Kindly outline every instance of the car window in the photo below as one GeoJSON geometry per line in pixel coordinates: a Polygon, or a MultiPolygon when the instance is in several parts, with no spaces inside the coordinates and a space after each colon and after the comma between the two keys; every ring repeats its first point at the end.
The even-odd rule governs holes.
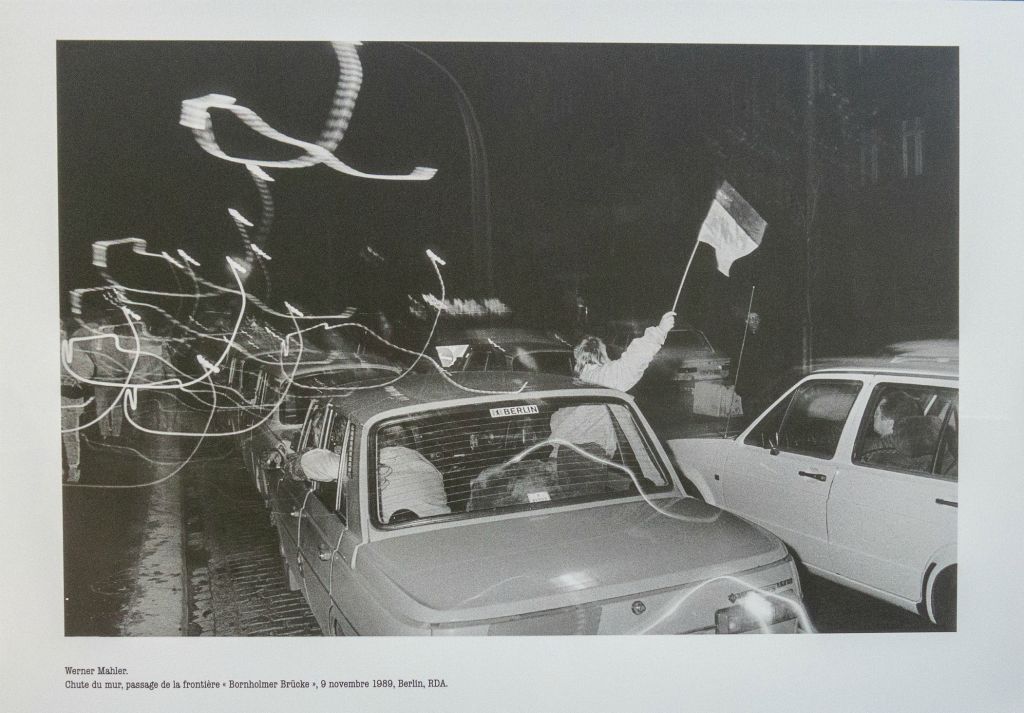
{"type": "Polygon", "coordinates": [[[313,448],[321,447],[324,440],[324,429],[327,416],[326,404],[322,402],[314,402],[308,410],[296,450],[300,452],[313,448]]]}
{"type": "Polygon", "coordinates": [[[896,383],[882,383],[875,387],[861,423],[853,455],[854,463],[874,468],[927,475],[952,480],[957,480],[958,426],[958,393],[956,389],[933,386],[896,383]]]}
{"type": "Polygon", "coordinates": [[[239,373],[239,366],[237,358],[231,358],[229,364],[227,383],[231,388],[237,388],[237,381],[239,373]]]}
{"type": "Polygon", "coordinates": [[[350,431],[348,419],[332,411],[329,420],[331,425],[323,446],[342,457],[342,467],[338,480],[330,482],[320,482],[316,484],[315,495],[329,510],[338,514],[340,518],[345,519],[345,506],[344,495],[346,488],[342,485],[348,476],[349,438],[350,431]]]}
{"type": "Polygon", "coordinates": [[[300,396],[291,392],[289,392],[282,401],[279,411],[279,419],[282,424],[289,425],[296,425],[302,423],[309,402],[309,398],[300,396]]]}
{"type": "Polygon", "coordinates": [[[776,445],[779,450],[828,459],[833,457],[846,420],[862,385],[861,381],[833,380],[812,380],[799,386],[770,412],[745,439],[745,443],[765,448],[776,445]]]}
{"type": "Polygon", "coordinates": [[[533,352],[520,351],[512,360],[512,371],[526,371],[570,375],[572,371],[572,363],[571,352],[567,351],[533,352]]]}
{"type": "Polygon", "coordinates": [[[751,431],[744,440],[745,444],[768,449],[772,444],[787,411],[792,398],[792,393],[773,408],[769,413],[764,416],[751,431]]]}
{"type": "Polygon", "coordinates": [[[638,494],[672,489],[671,479],[633,413],[625,404],[596,399],[562,398],[460,406],[392,420],[380,424],[371,434],[372,471],[370,508],[377,523],[386,526],[444,516],[473,517],[500,512],[547,507],[568,502],[585,502],[638,494]]]}
{"type": "Polygon", "coordinates": [[[262,373],[252,361],[247,361],[243,366],[241,375],[241,379],[239,389],[244,399],[250,403],[254,402],[257,395],[258,388],[261,383],[260,378],[262,373]]]}
{"type": "Polygon", "coordinates": [[[690,349],[696,349],[708,351],[714,351],[702,333],[695,330],[672,330],[668,335],[665,342],[665,347],[676,347],[690,349]]]}
{"type": "Polygon", "coordinates": [[[471,371],[486,370],[488,365],[489,350],[484,348],[471,348],[466,355],[463,368],[471,371]]]}
{"type": "Polygon", "coordinates": [[[290,385],[287,380],[279,382],[274,391],[273,401],[280,397],[280,389],[289,389],[280,406],[279,415],[280,422],[285,425],[297,425],[303,422],[310,400],[316,397],[330,394],[332,389],[341,391],[345,384],[371,378],[390,375],[397,372],[394,368],[379,366],[370,366],[326,372],[321,374],[308,375],[295,379],[290,385]]]}

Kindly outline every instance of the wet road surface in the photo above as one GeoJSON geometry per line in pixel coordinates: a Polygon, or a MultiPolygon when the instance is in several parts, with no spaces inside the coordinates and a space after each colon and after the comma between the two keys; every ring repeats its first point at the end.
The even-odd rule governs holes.
{"type": "MultiPolygon", "coordinates": [[[[63,491],[64,526],[64,566],[65,636],[119,636],[134,583],[151,491],[147,489],[118,490],[66,487],[63,491]]],[[[140,482],[146,479],[146,468],[140,468],[140,459],[123,455],[107,448],[90,446],[83,441],[82,456],[82,482],[88,484],[124,484],[140,482]]]]}
{"type": "Polygon", "coordinates": [[[319,635],[320,631],[300,591],[289,591],[278,546],[277,531],[271,525],[269,513],[242,465],[240,454],[234,450],[218,464],[210,461],[206,467],[193,469],[185,481],[186,566],[188,571],[189,593],[187,633],[193,636],[274,636],[319,635]]]}

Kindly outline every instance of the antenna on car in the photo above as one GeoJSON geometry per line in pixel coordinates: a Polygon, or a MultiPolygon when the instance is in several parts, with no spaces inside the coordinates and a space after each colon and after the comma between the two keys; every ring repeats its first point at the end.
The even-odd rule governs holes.
{"type": "Polygon", "coordinates": [[[752,285],[750,297],[744,325],[744,332],[739,353],[735,372],[733,376],[733,397],[728,405],[726,426],[723,434],[723,438],[728,438],[733,408],[733,404],[735,401],[735,388],[739,381],[739,377],[746,340],[750,325],[750,316],[752,312],[752,306],[756,285],[752,285]]]}

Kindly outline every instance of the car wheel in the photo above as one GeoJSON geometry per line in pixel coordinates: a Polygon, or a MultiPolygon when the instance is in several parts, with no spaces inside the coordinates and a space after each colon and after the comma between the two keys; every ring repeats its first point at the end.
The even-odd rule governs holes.
{"type": "Polygon", "coordinates": [[[943,570],[937,575],[932,590],[932,610],[935,621],[940,628],[947,631],[956,631],[957,625],[957,566],[954,565],[943,570]]]}

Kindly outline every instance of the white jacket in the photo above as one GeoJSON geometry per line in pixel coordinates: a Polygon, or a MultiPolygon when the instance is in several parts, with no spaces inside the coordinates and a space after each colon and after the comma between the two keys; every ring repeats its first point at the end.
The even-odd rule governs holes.
{"type": "MultiPolygon", "coordinates": [[[[442,475],[429,460],[416,451],[402,446],[388,446],[380,449],[378,472],[378,487],[381,499],[382,521],[387,524],[394,512],[404,509],[411,511],[421,518],[450,513],[444,488],[442,475]]],[[[299,458],[301,471],[307,478],[321,482],[337,481],[342,471],[342,457],[327,449],[316,448],[305,452],[299,458]]]]}
{"type": "MultiPolygon", "coordinates": [[[[667,333],[658,326],[648,327],[643,336],[633,340],[619,359],[599,365],[591,364],[584,366],[579,377],[582,381],[610,388],[626,391],[634,386],[642,377],[647,368],[665,341],[667,333]]],[[[610,458],[615,453],[617,445],[615,431],[606,406],[600,404],[561,408],[551,416],[551,436],[576,444],[596,443],[610,458]]],[[[556,446],[554,456],[559,451],[556,446]]]]}
{"type": "Polygon", "coordinates": [[[653,326],[646,329],[644,335],[633,340],[619,359],[599,365],[591,364],[584,366],[580,372],[579,377],[582,381],[627,392],[640,380],[649,365],[664,343],[668,334],[658,326],[653,326]]]}

